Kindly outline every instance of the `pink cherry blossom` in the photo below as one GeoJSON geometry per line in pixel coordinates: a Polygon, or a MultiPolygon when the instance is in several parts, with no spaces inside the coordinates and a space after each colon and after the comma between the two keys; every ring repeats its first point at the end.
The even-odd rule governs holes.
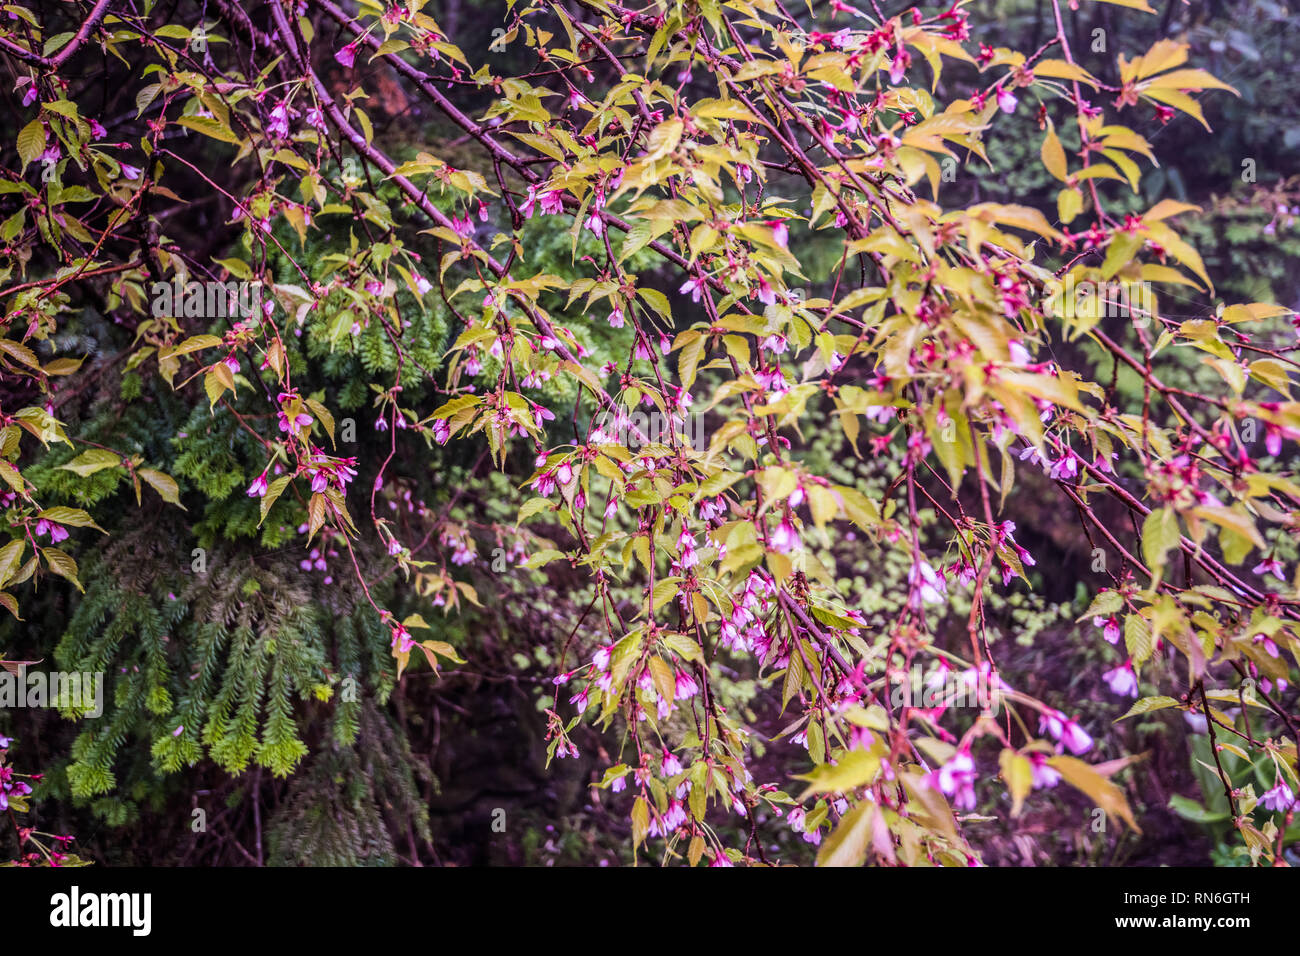
{"type": "Polygon", "coordinates": [[[1139,693],[1137,678],[1130,660],[1111,670],[1103,673],[1102,677],[1113,693],[1122,696],[1137,697],[1139,693]]]}

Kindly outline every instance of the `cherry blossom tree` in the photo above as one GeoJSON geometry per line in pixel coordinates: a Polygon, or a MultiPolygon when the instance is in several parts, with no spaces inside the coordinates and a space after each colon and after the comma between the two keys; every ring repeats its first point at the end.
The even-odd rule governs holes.
{"type": "MultiPolygon", "coordinates": [[[[1121,657],[1100,672],[1122,718],[1175,709],[1204,722],[1236,835],[1257,863],[1281,862],[1295,811],[1300,730],[1290,682],[1300,646],[1300,578],[1283,557],[1300,494],[1283,455],[1300,432],[1287,308],[1216,300],[1212,274],[1179,230],[1198,208],[1167,198],[1141,209],[1140,182],[1156,159],[1147,131],[1180,116],[1205,125],[1201,97],[1234,94],[1169,38],[1110,64],[1116,84],[1083,67],[1058,0],[1051,0],[1056,29],[1036,50],[1011,50],[972,29],[966,6],[813,3],[810,16],[776,0],[512,3],[488,51],[463,49],[439,26],[438,4],[286,0],[185,4],[168,20],[146,3],[10,4],[0,43],[23,115],[0,184],[4,316],[0,443],[7,543],[0,551],[0,602],[19,620],[34,586],[56,579],[83,588],[76,556],[120,499],[86,493],[82,508],[50,501],[50,454],[68,480],[130,484],[129,507],[203,510],[206,493],[162,452],[71,429],[67,415],[111,364],[186,407],[167,437],[222,421],[255,451],[233,493],[264,527],[283,524],[306,569],[351,592],[378,618],[399,679],[413,667],[475,667],[471,649],[424,637],[433,620],[494,601],[463,574],[489,539],[528,573],[563,570],[592,589],[588,612],[550,650],[548,759],[575,758],[588,727],[602,732],[603,790],[629,821],[633,850],[658,860],[722,866],[774,863],[759,826],[789,825],[829,864],[979,865],[968,816],[1005,793],[1014,818],[1046,789],[1072,787],[1119,825],[1139,828],[1118,776],[1133,761],[1097,759],[1108,728],[1005,678],[987,631],[990,600],[1031,586],[1044,558],[1017,541],[1017,504],[1042,487],[1102,556],[1084,622],[1121,657]],[[996,201],[948,202],[951,167],[995,162],[1006,123],[1030,116],[1056,209],[996,201]],[[512,520],[461,522],[410,497],[433,456],[457,447],[505,476],[522,497],[512,520]],[[364,358],[372,455],[348,454],[336,389],[317,376],[342,355],[364,358]],[[459,131],[456,155],[406,149],[376,122],[384,89],[459,131]],[[901,563],[897,614],[870,614],[836,571],[845,548],[901,563]],[[839,477],[808,452],[812,436],[829,436],[843,459],[872,459],[889,480],[875,489],[839,477]],[[109,318],[123,344],[109,359],[65,353],[87,307],[109,318]],[[719,688],[735,668],[752,668],[774,729],[719,688]],[[102,113],[104,60],[129,77],[127,110],[102,113]],[[524,237],[547,233],[568,249],[572,275],[546,267],[524,237]],[[1231,755],[1269,776],[1267,792],[1233,782],[1220,759],[1231,755]],[[400,614],[376,586],[401,579],[423,610],[400,614]],[[919,668],[933,696],[899,703],[893,688],[919,668]],[[774,735],[800,755],[775,768],[756,756],[774,735]],[[447,339],[431,351],[422,323],[431,312],[447,317],[447,339]],[[1113,383],[1119,369],[1141,381],[1141,403],[1130,406],[1113,383]],[[1163,375],[1169,361],[1205,370],[1193,387],[1163,375]],[[201,250],[188,216],[230,240],[201,250]],[[1173,315],[1173,295],[1198,296],[1196,316],[1173,315]],[[812,265],[814,242],[836,250],[829,271],[812,265]]],[[[199,761],[217,739],[169,696],[157,698],[153,759],[171,769],[199,761]]],[[[303,754],[288,745],[250,758],[287,775],[303,754]]],[[[319,699],[333,700],[340,674],[322,669],[319,699]]]]}

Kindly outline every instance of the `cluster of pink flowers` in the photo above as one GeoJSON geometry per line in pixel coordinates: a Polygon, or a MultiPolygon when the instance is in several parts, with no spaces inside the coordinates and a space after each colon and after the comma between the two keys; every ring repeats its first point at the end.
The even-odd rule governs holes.
{"type": "MultiPolygon", "coordinates": [[[[973,811],[977,803],[975,784],[978,778],[977,770],[968,744],[957,750],[948,761],[926,776],[926,780],[929,785],[938,789],[948,797],[958,809],[973,811]]],[[[1026,754],[1031,767],[1033,789],[1053,788],[1060,782],[1061,774],[1049,764],[1047,755],[1034,751],[1026,754]]]]}
{"type": "Polygon", "coordinates": [[[1028,756],[1031,764],[1032,772],[1032,784],[1034,789],[1054,788],[1061,779],[1060,773],[1048,763],[1048,756],[1040,752],[1031,752],[1028,756]]]}
{"type": "Polygon", "coordinates": [[[531,218],[535,206],[539,206],[543,214],[556,215],[563,213],[563,194],[558,190],[550,190],[540,189],[532,184],[528,189],[526,198],[519,208],[521,213],[527,218],[531,218]]]}
{"type": "MultiPolygon", "coordinates": [[[[15,826],[20,855],[6,864],[24,868],[43,865],[59,867],[70,861],[66,850],[73,841],[74,836],[40,832],[34,828],[17,825],[16,819],[15,826]],[[43,837],[50,841],[47,846],[37,837],[43,837]],[[22,850],[29,846],[36,848],[26,852],[22,850]]],[[[0,734],[0,813],[7,813],[12,820],[14,816],[11,800],[26,797],[33,792],[31,786],[4,761],[12,739],[0,734]]],[[[29,774],[26,778],[35,781],[41,780],[44,774],[29,774]]]]}
{"type": "Polygon", "coordinates": [[[469,536],[451,531],[445,531],[440,537],[442,544],[451,548],[453,552],[451,557],[452,563],[458,566],[462,566],[473,561],[476,555],[473,540],[469,536]]]}
{"type": "Polygon", "coordinates": [[[789,390],[790,385],[779,365],[775,364],[754,370],[753,375],[758,384],[775,397],[779,396],[789,390]]]}
{"type": "MultiPolygon", "coordinates": [[[[1014,540],[1015,522],[1008,520],[993,526],[990,545],[996,552],[1005,547],[1015,551],[1022,566],[1027,567],[1036,565],[1036,558],[1014,540]]],[[[948,572],[952,572],[962,584],[969,585],[975,581],[977,574],[976,565],[963,556],[939,572],[932,572],[942,585],[944,575],[948,572]]],[[[998,559],[1000,566],[1003,585],[1007,585],[1019,574],[1014,566],[999,555],[998,559]]],[[[922,581],[935,587],[922,570],[921,577],[922,581]]],[[[936,592],[942,593],[945,588],[937,586],[936,592]]],[[[940,603],[928,599],[926,603],[940,603]]]]}
{"type": "Polygon", "coordinates": [[[358,40],[341,47],[335,54],[336,61],[345,68],[351,69],[354,64],[357,49],[359,45],[360,41],[358,40]]]}
{"type": "MultiPolygon", "coordinates": [[[[1275,458],[1281,455],[1281,447],[1283,438],[1294,440],[1300,439],[1300,431],[1288,426],[1265,421],[1265,444],[1267,453],[1275,458]]],[[[1276,402],[1260,402],[1259,406],[1262,410],[1273,413],[1278,413],[1281,409],[1281,404],[1276,402]]]]}
{"type": "Polygon", "coordinates": [[[576,758],[579,756],[579,751],[575,744],[569,739],[561,739],[557,745],[555,755],[557,759],[576,758]]]}
{"type": "Polygon", "coordinates": [[[299,115],[297,110],[292,109],[286,101],[281,101],[272,108],[265,129],[268,136],[274,140],[287,140],[290,134],[289,123],[290,119],[299,115]]]}
{"type": "Polygon", "coordinates": [[[36,537],[40,537],[48,534],[53,544],[60,542],[69,537],[69,532],[61,525],[55,522],[42,518],[37,521],[35,528],[36,537]]]}
{"type": "Polygon", "coordinates": [[[917,557],[909,570],[908,577],[912,603],[918,607],[921,603],[934,605],[944,603],[947,590],[946,582],[941,573],[936,571],[930,563],[923,558],[917,557]]]}
{"type": "Polygon", "coordinates": [[[1036,561],[1031,554],[1014,540],[1014,533],[1017,525],[1011,520],[1006,520],[995,526],[994,533],[996,539],[995,544],[1005,543],[1015,550],[1019,559],[1024,566],[1034,566],[1036,561]]]}
{"type": "Polygon", "coordinates": [[[1122,664],[1102,674],[1103,679],[1108,685],[1113,693],[1122,696],[1138,697],[1139,693],[1137,676],[1131,660],[1126,660],[1122,664]]]}
{"type": "Polygon", "coordinates": [[[698,507],[698,514],[700,519],[706,522],[710,522],[724,517],[728,511],[728,504],[726,499],[720,495],[712,499],[701,500],[698,507]]]}
{"type": "MultiPolygon", "coordinates": [[[[1046,475],[1055,480],[1064,480],[1076,478],[1080,472],[1079,459],[1075,452],[1067,446],[1059,458],[1054,461],[1040,449],[1031,445],[1022,449],[1018,457],[1022,461],[1038,464],[1046,475]]],[[[1050,403],[1039,402],[1045,416],[1050,416],[1052,409],[1050,403]]]]}
{"type": "Polygon", "coordinates": [[[977,776],[975,764],[968,748],[964,747],[957,750],[949,760],[934,771],[927,778],[931,785],[936,787],[952,800],[954,805],[959,809],[974,810],[976,805],[976,796],[974,786],[977,776]]]}
{"type": "Polygon", "coordinates": [[[695,547],[694,537],[689,530],[688,524],[684,520],[678,540],[679,557],[675,560],[673,573],[677,574],[694,568],[698,563],[699,559],[695,547]]]}
{"type": "MultiPolygon", "coordinates": [[[[355,467],[358,461],[354,458],[334,458],[324,454],[318,449],[313,449],[314,454],[300,472],[310,478],[312,493],[323,493],[333,486],[343,493],[356,475],[355,467]]],[[[268,468],[251,483],[245,492],[248,497],[265,497],[269,490],[267,475],[271,469],[268,468]]],[[[278,464],[273,468],[277,474],[282,470],[278,464]]]]}
{"type": "Polygon", "coordinates": [[[311,426],[314,420],[311,416],[299,409],[291,421],[284,407],[298,396],[291,393],[280,393],[278,400],[282,407],[278,414],[278,423],[280,431],[296,438],[303,429],[311,426]]]}
{"type": "Polygon", "coordinates": [[[750,573],[740,594],[736,596],[731,614],[720,626],[720,642],[723,647],[733,652],[748,651],[763,659],[771,648],[771,641],[762,622],[775,598],[776,590],[774,582],[765,572],[756,568],[750,573]]]}
{"type": "MultiPolygon", "coordinates": [[[[667,719],[675,709],[675,702],[689,699],[699,693],[699,686],[693,677],[687,672],[680,670],[674,671],[673,699],[668,699],[658,691],[651,671],[648,667],[643,669],[637,681],[637,687],[642,696],[636,703],[636,716],[638,721],[646,718],[644,704],[648,703],[654,706],[659,720],[667,719]]],[[[665,772],[665,776],[673,775],[665,772]]]]}
{"type": "Polygon", "coordinates": [[[1040,714],[1039,733],[1047,733],[1058,742],[1058,752],[1067,747],[1074,755],[1081,755],[1092,748],[1093,740],[1076,721],[1057,711],[1048,708],[1040,714]]]}
{"type": "Polygon", "coordinates": [[[1290,810],[1296,801],[1295,795],[1279,771],[1276,778],[1275,786],[1260,796],[1259,805],[1271,811],[1282,812],[1290,810]]]}
{"type": "Polygon", "coordinates": [[[345,458],[335,458],[322,454],[315,454],[304,471],[311,479],[311,488],[314,493],[323,493],[332,486],[345,493],[347,486],[355,478],[357,459],[353,457],[345,458]]]}
{"type": "MultiPolygon", "coordinates": [[[[326,529],[322,543],[319,547],[313,548],[309,551],[308,556],[299,562],[299,567],[305,571],[328,572],[329,568],[328,559],[333,559],[339,556],[338,550],[324,542],[336,534],[326,529]]],[[[309,530],[309,524],[302,524],[297,529],[298,534],[306,534],[309,530]]],[[[334,582],[331,574],[326,573],[322,583],[328,585],[334,582]]]]}
{"type": "Polygon", "coordinates": [[[406,627],[396,620],[390,620],[389,624],[392,635],[391,646],[400,652],[408,652],[416,646],[416,642],[406,627]]]}
{"type": "Polygon", "coordinates": [[[1280,559],[1274,557],[1270,557],[1263,560],[1253,568],[1253,573],[1262,576],[1271,574],[1279,581],[1286,584],[1285,569],[1280,559]]]}
{"type": "Polygon", "coordinates": [[[821,841],[820,829],[816,828],[809,831],[806,827],[806,810],[799,805],[790,810],[787,816],[787,821],[792,831],[801,834],[804,841],[814,845],[819,845],[821,841]]]}
{"type": "MultiPolygon", "coordinates": [[[[675,785],[666,810],[661,813],[653,812],[648,830],[649,835],[665,837],[691,824],[684,801],[688,798],[693,786],[689,778],[684,777],[685,769],[677,756],[667,749],[663,749],[659,761],[659,776],[670,786],[674,778],[682,777],[675,785]]],[[[726,789],[730,794],[732,811],[742,817],[747,816],[747,809],[739,794],[742,789],[741,782],[729,767],[714,767],[714,772],[726,778],[726,789]]],[[[643,754],[640,766],[631,774],[644,796],[652,773],[650,754],[643,754]]],[[[626,779],[621,776],[610,785],[613,792],[622,792],[626,787],[626,779]]],[[[747,784],[752,780],[748,772],[741,770],[747,784]]],[[[721,863],[715,861],[713,865],[731,865],[729,861],[721,863]]]]}
{"type": "MultiPolygon", "coordinates": [[[[567,487],[575,480],[576,474],[570,461],[566,458],[553,468],[549,468],[540,472],[532,482],[532,486],[537,493],[543,497],[548,497],[559,487],[567,487]]],[[[547,465],[549,459],[545,454],[537,456],[536,467],[543,468],[547,465]]]]}
{"type": "Polygon", "coordinates": [[[685,824],[688,818],[683,803],[677,799],[671,799],[667,810],[663,815],[656,814],[650,822],[649,835],[654,836],[667,836],[685,824]]]}
{"type": "Polygon", "coordinates": [[[773,550],[785,554],[801,550],[803,546],[801,537],[793,522],[789,511],[786,511],[775,529],[771,533],[769,539],[770,546],[773,550]]]}
{"type": "Polygon", "coordinates": [[[1110,644],[1117,644],[1122,634],[1119,620],[1113,615],[1105,617],[1093,616],[1093,625],[1103,629],[1103,636],[1110,644]]]}
{"type": "MultiPolygon", "coordinates": [[[[32,792],[30,785],[17,777],[12,768],[6,765],[0,765],[0,811],[8,811],[10,804],[10,796],[21,797],[28,795],[32,792]]],[[[11,739],[0,735],[0,751],[5,751],[11,745],[11,739]]]]}

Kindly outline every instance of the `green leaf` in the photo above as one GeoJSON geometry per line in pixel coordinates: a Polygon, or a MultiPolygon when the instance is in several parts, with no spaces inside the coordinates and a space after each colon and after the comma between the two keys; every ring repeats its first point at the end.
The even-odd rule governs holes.
{"type": "Polygon", "coordinates": [[[84,588],[78,580],[78,568],[76,562],[71,556],[56,548],[45,548],[40,551],[48,563],[50,570],[72,582],[78,589],[84,593],[84,588]]]}
{"type": "Polygon", "coordinates": [[[1230,814],[1227,810],[1221,811],[1211,811],[1195,801],[1179,794],[1175,794],[1170,797],[1168,805],[1179,816],[1196,823],[1206,824],[1224,821],[1230,819],[1230,814]]]}
{"type": "Polygon", "coordinates": [[[649,809],[644,797],[638,796],[635,801],[631,815],[633,843],[634,850],[645,840],[649,830],[649,809]]]}
{"type": "Polygon", "coordinates": [[[24,481],[17,469],[7,461],[0,459],[0,476],[11,489],[20,494],[26,494],[26,486],[24,481]]]}
{"type": "Polygon", "coordinates": [[[1178,546],[1180,537],[1177,515],[1171,508],[1164,507],[1150,512],[1144,521],[1142,531],[1142,547],[1144,559],[1151,571],[1154,578],[1159,578],[1168,551],[1178,546]]]}
{"type": "Polygon", "coordinates": [[[1129,655],[1135,665],[1140,665],[1150,658],[1154,650],[1154,642],[1151,631],[1144,619],[1139,614],[1131,614],[1126,617],[1124,625],[1124,633],[1125,645],[1129,655]]]}
{"type": "Polygon", "coordinates": [[[20,537],[11,541],[0,550],[0,587],[5,586],[13,576],[19,566],[26,542],[20,537]]]}
{"type": "Polygon", "coordinates": [[[38,517],[61,525],[73,527],[90,527],[103,531],[85,510],[62,506],[58,506],[39,512],[38,517]]]}
{"type": "Polygon", "coordinates": [[[1026,798],[1032,790],[1033,780],[1033,768],[1029,759],[1012,748],[1005,748],[1000,752],[999,762],[1001,774],[1006,784],[1013,801],[1011,812],[1012,816],[1018,816],[1026,798]]]}
{"type": "Polygon", "coordinates": [[[826,839],[817,856],[817,866],[822,867],[858,867],[864,860],[871,833],[872,816],[876,811],[876,806],[864,801],[845,813],[831,835],[826,839]]]}
{"type": "Polygon", "coordinates": [[[18,134],[16,142],[18,153],[24,168],[39,157],[44,151],[46,147],[46,133],[43,123],[39,120],[32,120],[18,134]]]}
{"type": "Polygon", "coordinates": [[[1087,611],[1077,619],[1081,621],[1095,617],[1108,617],[1122,610],[1124,606],[1123,598],[1117,590],[1105,590],[1098,593],[1094,598],[1087,611]]]}
{"type": "Polygon", "coordinates": [[[215,118],[198,116],[183,116],[174,121],[179,125],[196,131],[211,138],[234,145],[241,145],[241,139],[227,126],[215,118]]]}
{"type": "Polygon", "coordinates": [[[554,508],[554,503],[546,498],[538,496],[530,499],[520,507],[516,520],[516,526],[520,525],[528,518],[534,515],[554,508]]]}
{"type": "Polygon", "coordinates": [[[71,471],[83,477],[88,477],[95,473],[105,469],[122,465],[122,459],[120,455],[105,449],[92,448],[63,465],[59,466],[60,470],[66,470],[71,471]]]}
{"type": "Polygon", "coordinates": [[[698,663],[703,661],[703,655],[697,643],[686,635],[676,632],[661,635],[660,642],[665,645],[685,660],[698,663]]]}
{"type": "Polygon", "coordinates": [[[1076,758],[1062,755],[1048,758],[1049,765],[1058,771],[1067,783],[1084,793],[1109,816],[1119,816],[1134,832],[1141,833],[1122,790],[1087,763],[1076,758]]]}
{"type": "Polygon", "coordinates": [[[17,361],[35,370],[40,370],[41,366],[34,352],[23,344],[8,339],[0,338],[0,350],[17,361]]]}
{"type": "Polygon", "coordinates": [[[465,660],[459,656],[455,649],[451,644],[441,641],[428,640],[421,642],[421,646],[439,655],[459,664],[466,664],[465,660]]]}
{"type": "Polygon", "coordinates": [[[857,748],[845,752],[835,764],[822,764],[806,775],[796,775],[795,779],[805,780],[810,783],[800,799],[819,793],[845,793],[871,782],[879,772],[881,761],[879,756],[865,749],[857,748]]]}
{"type": "Polygon", "coordinates": [[[178,357],[208,348],[219,346],[223,344],[222,337],[206,334],[202,334],[189,337],[177,345],[160,348],[158,354],[160,359],[178,357]]]}
{"type": "Polygon", "coordinates": [[[1166,696],[1152,696],[1136,701],[1124,715],[1116,719],[1116,723],[1131,717],[1173,707],[1179,706],[1179,702],[1173,698],[1166,696]]]}
{"type": "Polygon", "coordinates": [[[694,383],[696,376],[696,371],[707,340],[703,335],[697,335],[683,347],[678,357],[678,364],[679,380],[682,388],[689,390],[694,383]]]}
{"type": "Polygon", "coordinates": [[[554,560],[565,557],[564,552],[554,549],[544,549],[530,555],[527,560],[521,563],[521,567],[532,569],[536,569],[544,566],[554,560]]]}
{"type": "Polygon", "coordinates": [[[177,482],[167,474],[153,469],[141,468],[136,472],[140,477],[158,492],[164,501],[179,506],[182,510],[186,510],[179,500],[179,490],[177,482]]]}
{"type": "Polygon", "coordinates": [[[269,484],[267,492],[262,498],[261,503],[259,527],[266,517],[273,504],[283,492],[291,479],[288,474],[275,479],[269,484]]]}

